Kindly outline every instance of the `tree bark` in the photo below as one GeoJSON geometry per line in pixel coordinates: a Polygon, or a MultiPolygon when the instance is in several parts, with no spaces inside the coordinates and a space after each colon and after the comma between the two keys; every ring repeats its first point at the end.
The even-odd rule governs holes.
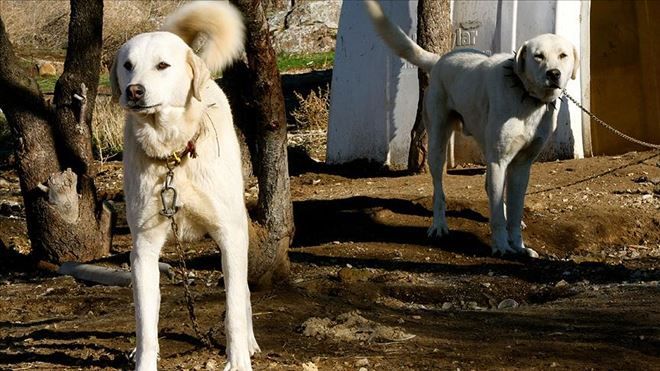
{"type": "Polygon", "coordinates": [[[91,145],[91,115],[93,110],[99,73],[102,41],[103,0],[71,0],[71,14],[67,56],[63,73],[56,85],[53,108],[47,104],[35,83],[16,63],[16,57],[0,18],[0,105],[6,115],[16,143],[17,168],[26,211],[27,224],[34,257],[56,263],[67,261],[86,261],[100,257],[108,253],[111,241],[110,233],[112,217],[108,207],[98,202],[93,179],[95,174],[91,145]],[[69,168],[73,171],[62,171],[69,168]]]}
{"type": "MultiPolygon", "coordinates": [[[[417,42],[425,50],[441,55],[451,50],[451,33],[450,4],[449,0],[418,0],[418,9],[417,42]]],[[[426,168],[428,146],[426,128],[422,119],[423,99],[429,78],[428,74],[420,69],[418,70],[419,86],[419,100],[416,118],[411,134],[411,141],[408,160],[408,170],[415,173],[424,172],[426,168]]]]}
{"type": "Polygon", "coordinates": [[[247,38],[246,45],[247,65],[239,63],[224,73],[222,85],[227,91],[237,125],[242,128],[252,152],[253,166],[259,185],[259,195],[256,210],[253,217],[249,263],[249,276],[251,284],[259,288],[268,287],[287,278],[289,273],[288,249],[293,235],[293,218],[288,171],[286,125],[285,109],[280,77],[276,62],[276,55],[270,40],[268,25],[261,0],[231,0],[245,16],[247,38]]]}

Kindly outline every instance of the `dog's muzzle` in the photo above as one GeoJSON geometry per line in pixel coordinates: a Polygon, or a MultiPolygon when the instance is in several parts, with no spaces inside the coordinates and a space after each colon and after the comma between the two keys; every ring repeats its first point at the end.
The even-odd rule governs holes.
{"type": "Polygon", "coordinates": [[[561,77],[561,71],[558,69],[551,69],[546,72],[546,77],[548,84],[549,87],[557,89],[561,89],[560,85],[561,77]]]}

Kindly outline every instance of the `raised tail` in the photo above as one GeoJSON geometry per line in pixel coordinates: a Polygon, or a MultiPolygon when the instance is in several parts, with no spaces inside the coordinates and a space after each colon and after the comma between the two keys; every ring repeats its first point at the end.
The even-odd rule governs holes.
{"type": "Polygon", "coordinates": [[[439,55],[427,51],[422,48],[411,39],[396,25],[391,22],[385,15],[380,4],[375,0],[364,0],[366,8],[378,34],[385,42],[399,57],[403,58],[427,72],[430,72],[439,59],[439,55]]]}
{"type": "Polygon", "coordinates": [[[161,30],[171,32],[179,36],[191,47],[198,42],[199,36],[207,38],[202,40],[202,45],[198,54],[213,74],[219,72],[240,56],[244,49],[245,29],[241,13],[227,1],[193,1],[180,8],[165,20],[161,30]]]}

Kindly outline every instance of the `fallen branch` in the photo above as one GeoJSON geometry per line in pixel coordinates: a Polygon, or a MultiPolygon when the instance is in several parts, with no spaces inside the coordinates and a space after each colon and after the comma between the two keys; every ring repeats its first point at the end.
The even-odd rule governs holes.
{"type": "MultiPolygon", "coordinates": [[[[65,262],[60,267],[57,272],[63,275],[69,275],[77,279],[96,283],[104,285],[113,286],[128,287],[132,284],[131,271],[110,268],[102,266],[72,262],[65,262]]],[[[166,274],[169,278],[172,275],[171,270],[172,268],[169,264],[160,262],[159,265],[159,272],[166,274]]]]}

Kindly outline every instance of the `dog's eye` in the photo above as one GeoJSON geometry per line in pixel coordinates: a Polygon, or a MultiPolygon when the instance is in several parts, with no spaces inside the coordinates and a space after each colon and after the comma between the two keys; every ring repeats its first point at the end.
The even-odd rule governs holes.
{"type": "Polygon", "coordinates": [[[560,59],[563,59],[567,57],[567,54],[565,53],[561,53],[559,56],[560,59]]]}
{"type": "Polygon", "coordinates": [[[171,66],[170,65],[164,62],[160,62],[157,66],[158,71],[159,70],[163,70],[166,69],[171,66]]]}
{"type": "Polygon", "coordinates": [[[131,71],[133,68],[133,66],[131,62],[130,61],[126,61],[123,66],[126,70],[131,71]]]}
{"type": "Polygon", "coordinates": [[[538,60],[540,61],[544,59],[544,55],[540,53],[534,55],[534,59],[538,60]]]}

